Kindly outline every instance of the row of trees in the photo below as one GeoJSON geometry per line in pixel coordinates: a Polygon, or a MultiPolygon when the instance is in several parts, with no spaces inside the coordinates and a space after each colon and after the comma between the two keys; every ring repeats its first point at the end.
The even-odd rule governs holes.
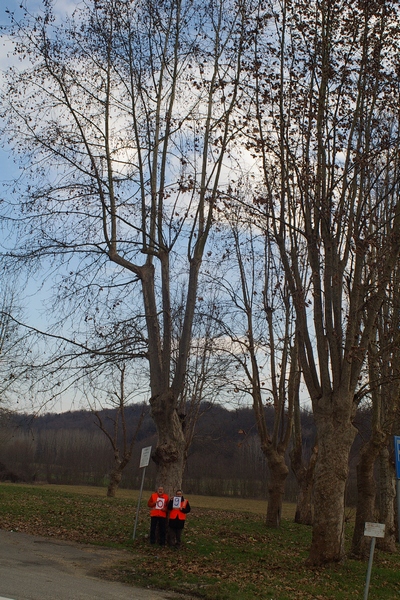
{"type": "Polygon", "coordinates": [[[89,1],[70,18],[60,22],[47,1],[41,14],[12,21],[10,33],[21,66],[10,70],[2,98],[3,134],[21,161],[22,175],[2,207],[3,226],[10,231],[6,262],[54,274],[57,319],[45,334],[58,342],[41,363],[39,385],[48,398],[70,387],[90,393],[92,401],[123,397],[122,373],[131,390],[143,393],[147,386],[158,439],[153,459],[168,491],[180,486],[202,399],[219,394],[252,398],[259,440],[270,472],[267,524],[278,527],[288,469],[286,456],[290,448],[303,500],[298,519],[308,520],[313,493],[313,533],[309,562],[314,565],[341,560],[344,554],[345,492],[357,411],[366,397],[372,403],[372,435],[361,455],[357,520],[353,548],[362,547],[362,522],[374,519],[374,466],[378,456],[386,478],[387,501],[382,514],[393,542],[393,500],[388,446],[398,408],[398,259],[400,247],[399,162],[399,5],[391,0],[350,3],[339,0],[266,2],[242,0],[89,1]],[[311,403],[316,429],[316,442],[309,462],[304,461],[299,406],[304,398],[311,403]],[[273,407],[273,422],[266,421],[265,405],[273,407]],[[113,384],[113,373],[119,374],[119,385],[113,384]]]}
{"type": "MultiPolygon", "coordinates": [[[[100,430],[97,417],[90,411],[73,411],[66,413],[48,413],[36,416],[2,410],[0,418],[0,480],[30,483],[45,483],[106,486],[107,491],[116,465],[113,448],[104,432],[100,430]]],[[[254,413],[250,407],[234,410],[215,404],[202,406],[202,414],[196,426],[196,435],[189,451],[184,474],[185,493],[264,499],[267,497],[268,468],[255,427],[254,413]]],[[[156,430],[148,410],[137,433],[131,460],[123,471],[123,477],[120,483],[121,488],[140,489],[142,472],[139,466],[142,448],[156,445],[156,430]]],[[[358,426],[360,433],[357,446],[353,449],[346,501],[350,511],[354,510],[356,499],[356,468],[360,438],[369,426],[369,414],[365,412],[358,426]]],[[[310,456],[315,436],[312,414],[302,412],[303,441],[306,454],[310,456]]],[[[142,406],[132,405],[126,408],[126,419],[131,439],[142,414],[142,406]]],[[[298,488],[295,472],[291,471],[285,483],[285,500],[293,503],[297,502],[298,488]]],[[[115,429],[115,409],[106,409],[99,414],[110,435],[115,429]]],[[[151,462],[146,470],[145,489],[151,490],[157,487],[156,465],[151,462]]],[[[266,420],[269,424],[273,415],[270,410],[266,420]]]]}

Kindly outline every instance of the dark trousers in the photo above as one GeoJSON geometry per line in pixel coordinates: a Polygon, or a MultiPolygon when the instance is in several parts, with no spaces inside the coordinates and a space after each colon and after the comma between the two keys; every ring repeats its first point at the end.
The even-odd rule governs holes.
{"type": "Polygon", "coordinates": [[[176,528],[169,526],[168,531],[168,542],[170,546],[173,546],[180,547],[181,543],[181,539],[183,528],[176,528]]]}
{"type": "Polygon", "coordinates": [[[161,517],[151,516],[150,539],[150,543],[152,544],[156,543],[157,537],[158,535],[158,543],[163,546],[165,545],[166,537],[166,517],[161,517]]]}

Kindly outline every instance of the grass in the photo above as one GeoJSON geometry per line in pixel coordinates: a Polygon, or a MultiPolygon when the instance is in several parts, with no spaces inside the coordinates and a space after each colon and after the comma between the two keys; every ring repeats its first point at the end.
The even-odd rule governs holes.
{"type": "MultiPolygon", "coordinates": [[[[305,563],[311,539],[311,528],[293,523],[294,505],[286,505],[281,528],[276,530],[267,529],[264,524],[266,506],[265,502],[251,500],[190,496],[192,511],[188,517],[184,535],[185,545],[179,552],[168,548],[150,547],[147,539],[149,520],[146,503],[149,492],[144,492],[139,518],[136,540],[132,540],[138,493],[121,489],[116,499],[106,498],[104,489],[63,486],[36,486],[0,484],[0,528],[63,539],[127,549],[131,551],[130,559],[101,572],[103,577],[135,585],[163,589],[209,600],[251,600],[259,598],[265,600],[351,600],[364,597],[367,563],[348,559],[342,564],[315,569],[307,568],[305,563]]],[[[400,558],[398,554],[391,555],[375,550],[369,596],[369,600],[394,600],[400,598],[399,570],[400,558]]],[[[350,525],[346,533],[348,543],[352,532],[350,525]]]]}

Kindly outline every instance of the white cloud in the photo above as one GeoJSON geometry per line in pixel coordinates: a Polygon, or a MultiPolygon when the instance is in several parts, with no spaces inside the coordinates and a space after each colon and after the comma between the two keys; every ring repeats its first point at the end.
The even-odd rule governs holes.
{"type": "MultiPolygon", "coordinates": [[[[15,13],[16,17],[22,16],[23,12],[21,8],[22,0],[5,0],[2,7],[0,9],[0,26],[7,26],[10,21],[8,12],[15,13]]],[[[56,16],[60,17],[71,14],[78,5],[81,4],[81,0],[56,0],[54,7],[56,16]]],[[[23,4],[29,12],[34,15],[42,10],[43,6],[41,0],[25,0],[23,4]]]]}
{"type": "MultiPolygon", "coordinates": [[[[13,42],[7,37],[7,29],[11,23],[10,15],[14,14],[17,20],[23,16],[23,9],[21,9],[21,0],[3,0],[0,10],[0,87],[2,84],[5,72],[11,67],[20,63],[20,58],[15,56],[13,52],[13,42]]],[[[18,171],[13,163],[9,152],[5,149],[0,149],[0,181],[8,180],[18,171]]],[[[71,15],[78,5],[82,3],[81,0],[56,0],[54,8],[56,17],[62,19],[67,15],[71,15]]],[[[41,0],[25,0],[24,5],[32,15],[38,14],[42,10],[43,6],[41,0]]]]}

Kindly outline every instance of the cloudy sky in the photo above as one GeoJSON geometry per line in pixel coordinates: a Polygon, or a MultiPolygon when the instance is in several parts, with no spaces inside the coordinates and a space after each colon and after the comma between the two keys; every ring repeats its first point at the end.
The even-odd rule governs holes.
{"type": "MultiPolygon", "coordinates": [[[[7,36],[7,29],[10,24],[10,19],[7,11],[14,12],[16,17],[22,16],[21,3],[25,5],[30,13],[35,14],[41,9],[41,0],[0,0],[0,25],[1,29],[0,42],[0,86],[2,85],[4,72],[16,62],[12,54],[12,45],[7,36]]],[[[24,313],[23,320],[40,329],[46,329],[46,314],[43,310],[44,303],[50,291],[43,286],[39,273],[36,281],[31,278],[24,287],[21,302],[24,313]]],[[[18,176],[18,169],[14,162],[8,149],[4,144],[0,148],[0,197],[8,193],[7,184],[18,176]]],[[[61,17],[67,13],[71,13],[80,0],[55,0],[57,14],[61,17]]],[[[70,406],[69,398],[66,398],[57,405],[50,409],[54,410],[68,410],[70,406]]]]}
{"type": "MultiPolygon", "coordinates": [[[[22,15],[22,11],[20,7],[22,3],[25,5],[30,13],[34,14],[40,11],[42,5],[41,0],[2,0],[0,10],[0,26],[3,30],[3,35],[1,36],[0,51],[0,86],[3,74],[12,63],[13,65],[12,47],[7,37],[6,30],[10,23],[10,18],[8,12],[13,12],[17,17],[22,15]]],[[[0,182],[6,181],[17,174],[17,170],[9,154],[6,149],[0,148],[0,182]]],[[[61,17],[66,14],[70,14],[77,5],[79,4],[80,0],[55,0],[55,7],[57,14],[61,17]]]]}

